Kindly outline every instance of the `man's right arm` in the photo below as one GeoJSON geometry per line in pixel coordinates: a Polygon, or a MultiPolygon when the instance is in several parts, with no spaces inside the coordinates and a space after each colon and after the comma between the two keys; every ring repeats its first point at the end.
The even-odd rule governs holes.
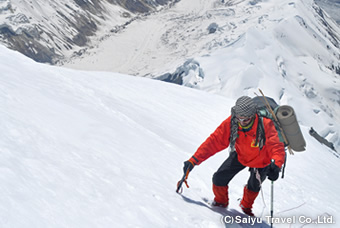
{"type": "Polygon", "coordinates": [[[218,152],[219,152],[225,149],[229,146],[230,140],[230,121],[231,117],[230,117],[223,121],[217,129],[202,143],[195,153],[189,160],[191,162],[195,165],[199,165],[200,164],[204,161],[218,152]]]}

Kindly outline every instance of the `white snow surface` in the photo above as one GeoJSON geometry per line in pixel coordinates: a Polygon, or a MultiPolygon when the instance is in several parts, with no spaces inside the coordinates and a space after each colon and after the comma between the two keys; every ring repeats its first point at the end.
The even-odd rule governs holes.
{"type": "MultiPolygon", "coordinates": [[[[183,162],[188,159],[205,139],[228,115],[235,100],[216,94],[150,79],[106,72],[89,72],[73,70],[39,64],[0,45],[0,106],[0,183],[0,227],[13,228],[80,227],[84,228],[123,227],[225,227],[221,215],[201,205],[202,197],[212,199],[211,180],[212,175],[229,154],[227,150],[221,152],[194,169],[189,176],[189,189],[185,188],[183,194],[191,203],[187,202],[175,192],[177,181],[181,178],[183,162]]],[[[339,222],[340,193],[340,176],[336,175],[340,161],[331,150],[319,143],[308,134],[309,127],[322,125],[330,117],[320,114],[319,118],[310,112],[313,105],[306,98],[286,95],[298,116],[307,145],[305,152],[289,155],[285,177],[275,182],[274,213],[276,218],[296,218],[294,224],[278,223],[274,227],[300,227],[310,220],[332,218],[335,223],[339,222]]],[[[239,199],[249,173],[245,169],[230,182],[230,215],[237,215],[239,199]]],[[[270,212],[270,181],[265,181],[263,185],[263,197],[259,196],[254,205],[254,213],[265,221],[270,212]]],[[[269,81],[264,91],[270,94],[277,90],[278,85],[269,81]]],[[[232,224],[236,227],[251,227],[245,224],[232,224]]],[[[324,224],[312,224],[307,227],[323,227],[324,224]]],[[[266,222],[256,227],[267,227],[266,222]]],[[[235,83],[241,83],[241,78],[235,79],[235,83]]],[[[326,227],[337,227],[337,224],[331,224],[326,227]]]]}
{"type": "MultiPolygon", "coordinates": [[[[274,183],[274,217],[278,219],[273,227],[325,227],[324,219],[333,219],[326,227],[338,227],[340,220],[340,176],[336,174],[340,164],[339,155],[312,138],[308,132],[311,126],[333,143],[340,152],[339,77],[324,66],[336,61],[337,50],[331,45],[329,34],[322,30],[306,5],[309,1],[281,1],[277,6],[267,1],[253,1],[254,5],[248,5],[241,1],[229,1],[245,6],[220,9],[221,15],[228,20],[218,20],[220,30],[211,37],[201,32],[215,21],[218,10],[206,11],[215,4],[211,1],[201,1],[193,5],[184,0],[166,13],[180,16],[175,22],[189,31],[186,35],[170,29],[174,25],[153,15],[139,23],[150,24],[149,31],[162,30],[161,25],[169,24],[167,38],[171,46],[157,46],[159,33],[146,33],[141,24],[131,23],[131,28],[117,35],[116,41],[126,42],[126,46],[114,45],[107,40],[107,45],[98,45],[98,49],[72,66],[83,71],[39,64],[0,45],[0,183],[0,227],[11,228],[50,228],[159,227],[250,227],[250,223],[226,224],[221,221],[222,216],[203,205],[202,197],[212,199],[211,180],[213,174],[228,155],[228,150],[222,151],[192,170],[188,180],[190,188],[184,188],[181,196],[175,192],[177,182],[182,176],[183,162],[191,157],[198,147],[229,114],[236,98],[242,95],[255,96],[259,87],[281,105],[288,104],[294,108],[307,144],[306,151],[289,155],[284,179],[280,179],[274,183]],[[192,71],[185,79],[195,89],[141,77],[107,71],[123,72],[125,68],[132,74],[149,72],[151,76],[173,70],[189,57],[193,57],[199,64],[204,73],[204,78],[197,78],[197,72],[192,71]],[[270,9],[271,14],[262,17],[267,23],[259,23],[259,15],[250,13],[263,8],[270,9]],[[234,17],[227,17],[232,12],[243,11],[234,17]],[[302,18],[306,23],[307,29],[301,30],[302,18]],[[232,30],[233,23],[241,30],[232,30]],[[134,37],[146,42],[135,42],[134,37]],[[229,36],[225,36],[224,30],[229,30],[229,36]],[[109,47],[118,49],[111,53],[109,47]]],[[[238,216],[239,204],[249,173],[245,169],[230,182],[230,206],[225,215],[238,216]]],[[[270,181],[265,181],[262,187],[263,191],[254,203],[254,213],[265,222],[254,227],[268,227],[266,216],[270,215],[270,181]]]]}

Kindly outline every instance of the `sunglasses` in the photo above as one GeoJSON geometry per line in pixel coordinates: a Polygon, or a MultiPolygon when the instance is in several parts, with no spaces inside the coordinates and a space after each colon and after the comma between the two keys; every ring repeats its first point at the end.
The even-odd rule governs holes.
{"type": "Polygon", "coordinates": [[[236,117],[238,121],[244,123],[242,122],[247,122],[251,120],[253,118],[251,117],[241,117],[243,118],[239,117],[236,117]]]}

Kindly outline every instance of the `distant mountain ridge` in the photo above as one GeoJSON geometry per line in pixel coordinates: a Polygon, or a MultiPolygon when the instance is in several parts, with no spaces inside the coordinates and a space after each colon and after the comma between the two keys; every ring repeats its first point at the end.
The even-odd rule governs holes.
{"type": "MultiPolygon", "coordinates": [[[[129,0],[110,0],[104,1],[94,0],[90,1],[80,0],[70,0],[48,1],[36,0],[23,2],[18,0],[2,0],[0,3],[0,42],[4,44],[11,49],[16,50],[39,62],[55,64],[58,60],[63,58],[68,53],[75,53],[83,51],[87,46],[91,46],[91,38],[96,32],[104,27],[112,27],[111,32],[115,32],[132,22],[134,19],[158,10],[168,5],[173,4],[181,0],[143,0],[139,1],[129,0]]],[[[316,2],[323,8],[333,17],[335,21],[340,22],[340,16],[339,12],[340,4],[339,0],[317,0],[316,2]]],[[[220,0],[225,4],[235,4],[235,1],[220,0]]],[[[255,4],[260,1],[251,1],[255,4]]]]}
{"type": "Polygon", "coordinates": [[[137,16],[142,14],[149,13],[169,4],[173,0],[142,0],[138,1],[130,0],[110,0],[104,1],[94,0],[90,1],[82,0],[74,0],[68,1],[64,0],[52,1],[34,0],[30,1],[8,0],[2,0],[0,3],[0,41],[10,48],[18,51],[39,62],[55,63],[58,59],[63,57],[65,53],[76,51],[78,47],[83,47],[90,44],[90,36],[94,35],[103,25],[115,27],[127,23],[137,16]]]}

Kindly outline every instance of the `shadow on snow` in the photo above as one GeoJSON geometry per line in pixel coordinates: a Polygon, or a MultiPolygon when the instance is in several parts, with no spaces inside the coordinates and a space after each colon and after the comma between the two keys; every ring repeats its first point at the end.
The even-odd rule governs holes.
{"type": "Polygon", "coordinates": [[[181,195],[181,196],[185,202],[203,207],[204,207],[214,212],[219,213],[222,217],[220,221],[228,228],[233,227],[248,227],[267,228],[271,226],[264,222],[262,218],[248,216],[234,209],[228,209],[219,207],[215,207],[211,206],[208,204],[208,200],[202,197],[202,201],[197,201],[183,195],[181,195]]]}

